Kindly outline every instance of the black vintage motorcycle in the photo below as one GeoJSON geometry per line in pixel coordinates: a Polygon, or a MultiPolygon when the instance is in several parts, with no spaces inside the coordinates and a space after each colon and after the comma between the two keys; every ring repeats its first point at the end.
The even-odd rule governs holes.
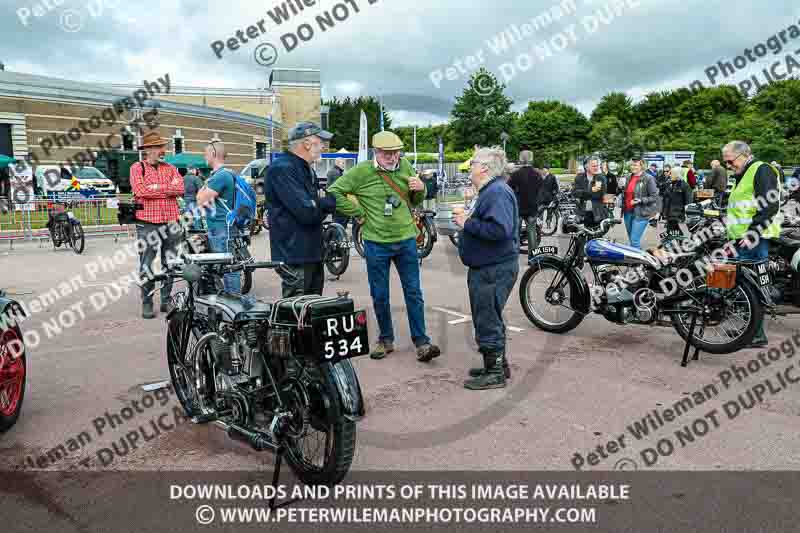
{"type": "Polygon", "coordinates": [[[541,234],[545,236],[550,236],[556,233],[560,220],[572,215],[576,209],[576,202],[569,190],[559,192],[554,200],[540,210],[538,217],[540,222],[541,234]]]}
{"type": "MultiPolygon", "coordinates": [[[[249,249],[250,241],[250,237],[244,234],[240,234],[229,238],[229,252],[234,256],[236,263],[246,265],[255,262],[249,249]]],[[[196,254],[209,253],[210,249],[207,230],[203,229],[190,229],[185,232],[185,243],[189,253],[196,254]]],[[[241,294],[247,294],[251,291],[253,284],[253,271],[249,269],[243,269],[240,271],[241,281],[241,294]]],[[[222,291],[222,278],[217,279],[217,289],[222,291]]]]}
{"type": "Polygon", "coordinates": [[[25,316],[22,307],[14,300],[7,298],[4,291],[0,290],[0,433],[4,433],[12,427],[19,418],[25,393],[27,370],[25,348],[21,330],[17,321],[25,316]]]}
{"type": "MultiPolygon", "coordinates": [[[[696,348],[714,354],[732,353],[750,344],[764,315],[764,307],[772,304],[759,284],[757,274],[749,263],[736,263],[726,282],[724,275],[708,275],[700,270],[696,262],[701,256],[700,249],[661,256],[600,238],[614,225],[622,222],[615,219],[606,219],[595,230],[576,224],[571,217],[562,226],[563,233],[572,235],[568,250],[563,257],[557,257],[557,247],[543,245],[529,261],[529,267],[520,282],[520,301],[525,314],[534,325],[547,332],[564,333],[576,328],[589,313],[594,312],[617,324],[641,324],[662,325],[669,322],[684,340],[696,348]],[[582,269],[587,262],[593,274],[594,282],[590,289],[582,269]]],[[[711,272],[731,270],[711,263],[711,272]]]]}
{"type": "Polygon", "coordinates": [[[247,443],[257,451],[270,450],[277,452],[273,483],[277,483],[283,455],[297,475],[306,484],[336,484],[346,476],[353,458],[356,434],[355,424],[364,414],[364,405],[358,378],[349,358],[368,354],[367,313],[355,309],[353,301],[345,292],[334,297],[306,296],[282,299],[272,303],[253,302],[216,292],[215,278],[240,269],[282,269],[284,264],[270,262],[238,264],[232,254],[185,255],[185,263],[172,266],[155,280],[178,279],[188,282],[188,290],[176,292],[173,309],[167,316],[167,361],[173,386],[186,413],[196,423],[215,422],[223,427],[230,437],[247,443]]]}
{"type": "Polygon", "coordinates": [[[62,205],[54,203],[48,204],[48,221],[47,225],[54,247],[58,248],[63,244],[68,244],[76,254],[80,254],[84,251],[85,245],[85,235],[80,221],[75,217],[71,211],[67,211],[62,205]]]}

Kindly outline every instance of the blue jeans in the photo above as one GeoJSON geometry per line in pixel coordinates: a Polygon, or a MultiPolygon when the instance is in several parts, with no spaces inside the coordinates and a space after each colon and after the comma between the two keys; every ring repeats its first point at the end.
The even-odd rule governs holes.
{"type": "Polygon", "coordinates": [[[391,263],[395,263],[402,285],[412,340],[417,347],[430,343],[430,339],[426,334],[423,293],[421,287],[418,255],[415,238],[393,243],[379,243],[364,239],[364,245],[370,289],[374,310],[380,331],[379,341],[394,342],[394,335],[391,312],[389,275],[391,263]]]}
{"type": "Polygon", "coordinates": [[[506,339],[506,328],[503,318],[503,310],[516,282],[519,271],[519,262],[516,258],[504,263],[477,268],[469,268],[467,280],[471,311],[476,341],[479,347],[479,351],[484,354],[495,353],[505,353],[506,339]]]}
{"type": "Polygon", "coordinates": [[[649,218],[636,216],[634,212],[624,212],[624,222],[629,238],[631,246],[637,248],[641,249],[641,240],[649,222],[649,218]]]}
{"type": "MultiPolygon", "coordinates": [[[[760,238],[758,243],[754,248],[750,249],[736,245],[736,250],[738,254],[737,259],[749,261],[764,261],[768,259],[769,253],[769,244],[768,240],[764,238],[760,238]]],[[[763,319],[762,322],[759,326],[754,339],[756,341],[767,338],[765,333],[763,319]]]]}
{"type": "MultiPolygon", "coordinates": [[[[208,229],[209,247],[213,253],[231,253],[228,244],[230,237],[238,235],[237,230],[225,227],[215,228],[208,229]]],[[[239,272],[224,274],[223,279],[224,291],[233,295],[241,295],[241,277],[239,272]]]]}

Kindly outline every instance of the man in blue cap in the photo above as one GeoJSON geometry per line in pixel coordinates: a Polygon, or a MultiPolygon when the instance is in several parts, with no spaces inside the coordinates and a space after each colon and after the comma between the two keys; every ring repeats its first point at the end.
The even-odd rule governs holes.
{"type": "Polygon", "coordinates": [[[320,160],[324,142],[330,141],[333,135],[312,122],[300,122],[289,131],[287,155],[274,161],[268,168],[265,189],[265,194],[269,210],[271,260],[287,263],[289,272],[281,272],[283,298],[308,294],[322,294],[324,285],[322,254],[322,223],[329,214],[336,213],[336,200],[332,195],[320,198],[317,175],[311,165],[316,161],[320,160]]]}

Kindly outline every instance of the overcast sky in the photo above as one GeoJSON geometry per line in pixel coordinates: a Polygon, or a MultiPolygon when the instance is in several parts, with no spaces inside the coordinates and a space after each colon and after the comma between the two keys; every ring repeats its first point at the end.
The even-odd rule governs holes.
{"type": "MultiPolygon", "coordinates": [[[[530,101],[555,98],[571,103],[587,114],[607,91],[624,91],[636,98],[649,91],[679,87],[699,78],[708,85],[704,69],[722,59],[731,61],[746,49],[799,22],[800,5],[786,0],[575,0],[576,11],[541,26],[504,51],[495,51],[490,44],[513,24],[519,27],[562,3],[545,0],[323,0],[278,26],[266,13],[285,2],[265,1],[136,0],[0,0],[6,14],[0,20],[0,58],[9,70],[78,80],[128,83],[154,79],[169,71],[175,85],[250,88],[263,86],[270,70],[253,60],[257,44],[272,43],[278,49],[277,67],[321,68],[324,97],[382,93],[396,124],[444,122],[455,96],[462,92],[468,73],[447,81],[445,70],[459,60],[466,66],[467,56],[483,57],[485,67],[502,79],[508,77],[508,91],[518,110],[530,101]],[[226,40],[262,20],[266,32],[233,51],[226,48],[218,60],[209,44],[213,41],[226,40]],[[316,33],[288,53],[280,37],[306,22],[316,33]],[[342,3],[333,14],[345,19],[323,32],[315,18],[342,3]],[[532,48],[546,41],[564,48],[541,61],[532,48]],[[622,7],[608,25],[595,17],[609,5],[622,7]],[[430,78],[437,70],[442,72],[438,88],[430,78]]],[[[770,54],[728,80],[740,81],[749,72],[756,72],[800,48],[800,37],[777,55],[770,54]]]]}

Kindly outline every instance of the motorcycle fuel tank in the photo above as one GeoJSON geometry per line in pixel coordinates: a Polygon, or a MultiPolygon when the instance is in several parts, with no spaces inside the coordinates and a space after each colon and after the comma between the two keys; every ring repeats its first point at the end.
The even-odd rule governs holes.
{"type": "Polygon", "coordinates": [[[636,265],[643,265],[655,268],[659,268],[659,263],[657,259],[645,251],[626,245],[615,243],[602,239],[596,239],[588,242],[585,247],[585,252],[587,259],[590,263],[601,264],[636,265]]]}

